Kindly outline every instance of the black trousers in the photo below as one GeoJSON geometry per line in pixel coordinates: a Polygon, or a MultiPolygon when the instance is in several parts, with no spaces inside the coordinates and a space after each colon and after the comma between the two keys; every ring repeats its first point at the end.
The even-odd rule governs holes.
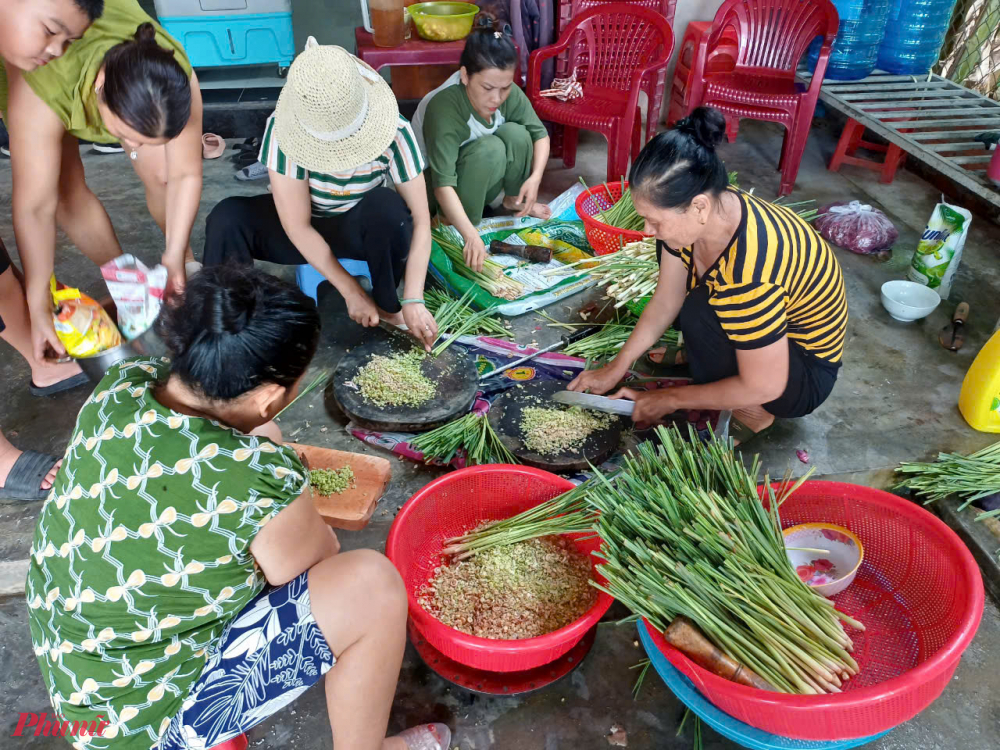
{"type": "MultiPolygon", "coordinates": [[[[737,351],[728,338],[714,310],[710,305],[708,287],[700,285],[687,295],[678,318],[678,326],[682,332],[684,344],[693,381],[697,384],[716,382],[738,374],[737,351]]],[[[840,367],[824,361],[806,351],[796,342],[789,340],[789,374],[785,391],[778,399],[762,406],[771,414],[780,418],[795,418],[807,415],[820,406],[832,392],[840,367]]]]}
{"type": "MultiPolygon", "coordinates": [[[[324,238],[337,258],[367,261],[371,273],[374,303],[384,311],[394,313],[401,310],[396,289],[403,277],[412,234],[412,218],[404,200],[392,189],[381,187],[367,192],[358,204],[344,214],[312,219],[312,225],[324,238]]],[[[220,202],[207,217],[204,266],[225,264],[252,265],[255,259],[286,265],[299,265],[308,263],[284,232],[272,195],[266,194],[253,197],[230,197],[220,202]]]]}
{"type": "MultiPolygon", "coordinates": [[[[0,240],[0,275],[6,272],[12,266],[12,262],[10,258],[7,250],[1,238],[0,240]]],[[[0,334],[5,330],[5,325],[1,316],[0,319],[0,334]]]]}

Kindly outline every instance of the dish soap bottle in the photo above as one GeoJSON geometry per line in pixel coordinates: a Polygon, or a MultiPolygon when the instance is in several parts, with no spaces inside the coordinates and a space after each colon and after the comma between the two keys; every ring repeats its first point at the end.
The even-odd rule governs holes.
{"type": "Polygon", "coordinates": [[[981,432],[1000,433],[1000,332],[995,332],[975,358],[963,381],[958,404],[961,413],[970,426],[981,432]]]}

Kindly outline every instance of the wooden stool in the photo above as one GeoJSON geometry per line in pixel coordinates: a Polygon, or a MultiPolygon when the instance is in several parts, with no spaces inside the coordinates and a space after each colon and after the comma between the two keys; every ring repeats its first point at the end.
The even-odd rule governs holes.
{"type": "Polygon", "coordinates": [[[905,160],[906,154],[900,147],[894,144],[882,145],[863,140],[865,128],[858,120],[849,119],[843,131],[834,154],[827,169],[838,172],[842,164],[849,164],[880,172],[880,183],[891,184],[898,168],[905,160]],[[859,147],[887,154],[883,163],[854,155],[859,147]]]}

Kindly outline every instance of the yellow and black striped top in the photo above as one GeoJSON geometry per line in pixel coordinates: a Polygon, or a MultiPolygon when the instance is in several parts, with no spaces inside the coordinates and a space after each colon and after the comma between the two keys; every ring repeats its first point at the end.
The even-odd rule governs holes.
{"type": "Polygon", "coordinates": [[[690,247],[678,250],[662,247],[682,260],[688,270],[689,290],[701,283],[708,285],[711,304],[730,340],[737,349],[761,348],[779,340],[785,335],[808,352],[829,363],[840,364],[842,357],[848,316],[843,275],[832,249],[809,225],[790,209],[761,200],[733,188],[741,203],[742,218],[730,246],[701,279],[697,278],[690,247]]]}

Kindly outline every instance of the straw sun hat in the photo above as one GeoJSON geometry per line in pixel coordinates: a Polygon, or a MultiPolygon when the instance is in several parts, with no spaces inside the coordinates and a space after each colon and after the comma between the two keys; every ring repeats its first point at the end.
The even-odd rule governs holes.
{"type": "Polygon", "coordinates": [[[374,160],[384,153],[394,140],[398,127],[398,104],[390,87],[376,71],[341,47],[321,45],[311,36],[303,52],[294,60],[276,106],[275,133],[280,149],[288,158],[309,171],[330,173],[353,169],[374,160]]]}

